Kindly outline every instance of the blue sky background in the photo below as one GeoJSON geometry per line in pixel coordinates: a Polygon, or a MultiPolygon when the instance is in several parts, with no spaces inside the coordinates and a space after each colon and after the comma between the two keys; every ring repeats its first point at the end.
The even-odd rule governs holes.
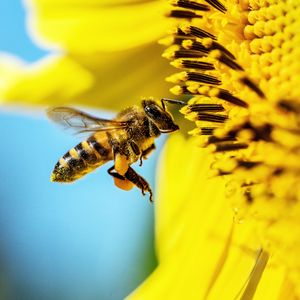
{"type": "MultiPolygon", "coordinates": [[[[148,202],[148,197],[142,197],[139,190],[134,189],[128,193],[114,187],[112,178],[107,175],[105,166],[72,185],[62,185],[49,182],[49,176],[57,160],[70,148],[77,144],[79,140],[60,131],[42,116],[34,116],[6,113],[0,110],[0,134],[1,138],[0,161],[0,299],[27,300],[120,300],[132,290],[152,271],[156,264],[153,243],[153,206],[148,202]]],[[[20,0],[0,0],[0,51],[15,54],[27,61],[32,62],[44,56],[47,52],[36,47],[32,42],[25,29],[24,9],[20,0]]],[[[158,154],[157,150],[142,168],[135,167],[154,186],[154,169],[158,154]]],[[[158,144],[163,144],[161,139],[158,144]]]]}

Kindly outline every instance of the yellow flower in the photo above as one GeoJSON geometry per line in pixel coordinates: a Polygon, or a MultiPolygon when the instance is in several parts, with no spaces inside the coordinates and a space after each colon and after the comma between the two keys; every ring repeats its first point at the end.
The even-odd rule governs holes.
{"type": "Polygon", "coordinates": [[[168,81],[177,84],[170,90],[176,95],[186,95],[191,98],[181,112],[197,126],[190,133],[197,137],[191,142],[178,137],[171,138],[165,150],[159,185],[157,212],[157,246],[159,266],[146,282],[127,299],[300,299],[300,263],[298,256],[300,249],[300,163],[300,118],[300,52],[298,47],[300,40],[300,0],[254,0],[202,1],[174,0],[170,16],[187,19],[174,30],[172,35],[162,40],[168,47],[163,56],[170,60],[172,65],[183,70],[168,77],[168,81]],[[198,150],[193,143],[208,148],[198,150]]]}
{"type": "Polygon", "coordinates": [[[64,0],[60,1],[46,0],[27,0],[27,7],[29,28],[32,36],[37,43],[51,52],[49,57],[33,64],[28,64],[2,55],[0,59],[0,98],[2,104],[47,105],[79,105],[118,109],[132,103],[136,103],[144,96],[160,97],[166,93],[167,85],[163,79],[168,73],[166,62],[160,57],[161,47],[157,45],[157,41],[169,27],[171,20],[164,17],[164,10],[167,4],[163,1],[110,1],[88,0],[64,0]]]}
{"type": "Polygon", "coordinates": [[[159,265],[153,273],[128,299],[244,299],[300,299],[300,263],[298,259],[300,227],[299,140],[300,53],[298,45],[300,41],[300,0],[206,0],[200,1],[174,0],[168,18],[163,17],[164,1],[119,1],[120,6],[111,5],[110,1],[83,0],[32,0],[31,23],[37,41],[54,49],[57,55],[36,66],[25,66],[18,62],[1,64],[0,98],[8,103],[17,102],[37,104],[66,104],[70,102],[98,106],[119,106],[118,101],[137,101],[141,95],[168,96],[156,84],[168,72],[166,68],[156,63],[158,47],[153,44],[176,18],[184,21],[162,43],[169,46],[163,56],[170,60],[172,65],[183,70],[167,78],[177,85],[170,90],[177,95],[186,95],[191,98],[181,112],[197,126],[190,132],[198,138],[187,140],[175,135],[168,142],[161,161],[162,168],[158,180],[158,194],[156,198],[156,242],[159,265]]]}

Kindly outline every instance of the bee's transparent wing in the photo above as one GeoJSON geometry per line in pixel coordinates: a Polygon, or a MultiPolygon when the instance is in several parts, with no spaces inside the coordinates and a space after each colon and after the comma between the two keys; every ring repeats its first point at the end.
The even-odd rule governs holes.
{"type": "Polygon", "coordinates": [[[47,114],[48,118],[65,129],[71,129],[75,133],[88,133],[102,131],[107,131],[112,130],[123,129],[127,127],[127,122],[123,122],[114,120],[103,119],[92,116],[79,110],[74,109],[69,107],[55,107],[47,109],[47,114]]]}

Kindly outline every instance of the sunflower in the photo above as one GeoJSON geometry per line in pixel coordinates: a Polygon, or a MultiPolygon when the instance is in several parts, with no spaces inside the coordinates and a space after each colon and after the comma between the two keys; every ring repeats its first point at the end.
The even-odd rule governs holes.
{"type": "Polygon", "coordinates": [[[172,0],[169,11],[164,15],[165,1],[120,1],[114,5],[107,1],[74,1],[32,0],[31,25],[40,41],[49,47],[58,46],[58,55],[46,68],[40,65],[34,70],[14,64],[4,69],[6,81],[0,86],[1,98],[9,102],[22,99],[30,103],[48,103],[55,92],[57,104],[68,103],[71,94],[73,103],[83,103],[87,105],[119,105],[120,101],[112,103],[111,92],[126,96],[149,93],[147,87],[153,90],[154,83],[168,72],[166,67],[155,67],[153,60],[157,61],[157,47],[152,43],[168,30],[170,34],[159,41],[168,47],[163,54],[178,71],[166,79],[175,85],[170,89],[174,95],[190,99],[180,112],[196,125],[189,139],[177,134],[169,139],[162,155],[158,175],[158,192],[156,196],[156,245],[159,265],[146,281],[126,299],[300,299],[300,263],[297,256],[300,250],[300,185],[299,181],[300,127],[299,117],[300,53],[298,45],[300,41],[300,0],[172,0]],[[121,69],[133,71],[131,61],[136,60],[136,75],[127,82],[121,69]],[[43,86],[54,73],[54,80],[46,86],[46,92],[39,90],[32,94],[32,86],[38,82],[43,86]],[[103,63],[107,61],[104,52],[113,62],[103,69],[103,63]],[[106,88],[111,83],[120,87],[114,91],[106,88]],[[110,16],[105,8],[113,12],[110,16]],[[149,28],[143,31],[144,24],[149,28]]]}
{"type": "Polygon", "coordinates": [[[148,280],[127,299],[300,299],[300,264],[298,260],[300,228],[300,167],[299,163],[300,145],[299,101],[300,97],[300,53],[297,46],[300,40],[299,29],[300,1],[253,0],[229,1],[210,0],[202,1],[174,0],[169,16],[184,20],[161,42],[168,46],[163,55],[178,71],[166,79],[176,85],[171,88],[172,94],[188,96],[189,102],[181,110],[182,114],[196,125],[189,133],[195,137],[192,142],[179,137],[171,138],[164,152],[164,160],[159,182],[159,201],[157,209],[157,248],[160,265],[148,280]],[[195,149],[195,143],[205,149],[195,149]]]}

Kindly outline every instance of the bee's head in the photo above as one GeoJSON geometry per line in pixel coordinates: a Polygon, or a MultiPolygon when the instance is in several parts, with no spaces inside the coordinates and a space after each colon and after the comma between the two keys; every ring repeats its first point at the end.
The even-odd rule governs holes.
{"type": "Polygon", "coordinates": [[[156,101],[152,100],[142,100],[142,105],[147,116],[157,127],[161,133],[167,133],[175,131],[179,129],[179,127],[176,123],[175,125],[172,115],[162,108],[156,101]]]}

